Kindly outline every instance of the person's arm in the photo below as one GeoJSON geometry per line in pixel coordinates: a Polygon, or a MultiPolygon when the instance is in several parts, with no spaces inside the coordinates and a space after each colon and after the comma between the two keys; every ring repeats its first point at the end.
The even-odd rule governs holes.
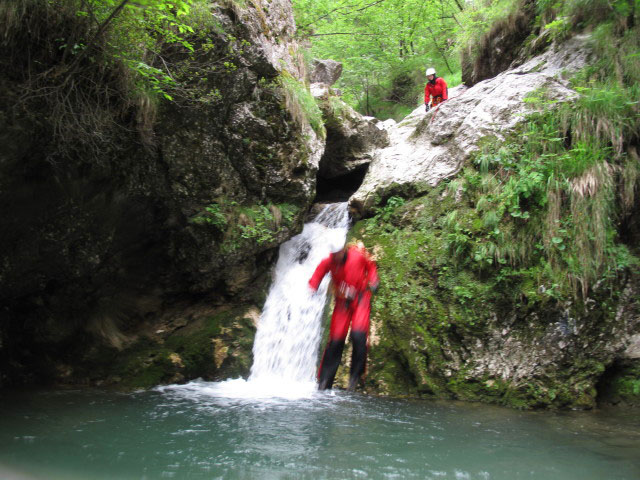
{"type": "Polygon", "coordinates": [[[429,103],[430,98],[428,82],[425,86],[425,96],[424,100],[425,106],[426,111],[428,112],[430,108],[429,103]]]}
{"type": "Polygon", "coordinates": [[[441,81],[442,89],[442,95],[443,101],[446,100],[448,100],[448,88],[445,80],[441,78],[438,79],[441,81]]]}
{"type": "Polygon", "coordinates": [[[372,260],[368,260],[367,271],[367,286],[373,293],[377,290],[379,283],[379,278],[377,274],[377,268],[376,263],[372,260]]]}
{"type": "Polygon", "coordinates": [[[330,269],[331,263],[331,255],[322,260],[318,266],[317,266],[315,271],[308,283],[311,288],[315,291],[317,290],[322,280],[327,273],[330,269]]]}

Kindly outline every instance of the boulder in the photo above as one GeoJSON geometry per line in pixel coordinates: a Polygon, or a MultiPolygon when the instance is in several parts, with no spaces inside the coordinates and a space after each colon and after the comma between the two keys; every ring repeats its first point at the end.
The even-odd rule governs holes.
{"type": "Polygon", "coordinates": [[[319,164],[319,178],[330,179],[344,175],[366,166],[370,163],[373,152],[388,145],[388,136],[386,131],[379,126],[381,123],[378,119],[361,115],[335,95],[332,89],[325,84],[312,84],[312,93],[317,100],[323,114],[327,136],[325,150],[319,164]]]}
{"type": "Polygon", "coordinates": [[[313,61],[313,71],[311,74],[310,79],[311,83],[323,83],[329,86],[333,85],[340,78],[342,71],[342,63],[332,60],[316,60],[313,61]]]}

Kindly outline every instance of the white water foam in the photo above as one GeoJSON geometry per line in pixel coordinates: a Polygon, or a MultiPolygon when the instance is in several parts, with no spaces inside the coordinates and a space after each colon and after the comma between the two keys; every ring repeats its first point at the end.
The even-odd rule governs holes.
{"type": "Polygon", "coordinates": [[[316,267],[328,254],[344,245],[349,224],[347,203],[326,205],[315,219],[305,225],[301,233],[281,245],[273,282],[259,320],[253,351],[254,360],[249,380],[237,379],[221,382],[192,382],[186,385],[174,385],[157,388],[163,392],[170,392],[191,397],[195,394],[226,398],[249,399],[283,398],[290,399],[309,398],[316,392],[315,377],[322,329],[321,323],[330,276],[326,276],[315,294],[307,284],[316,267]]]}

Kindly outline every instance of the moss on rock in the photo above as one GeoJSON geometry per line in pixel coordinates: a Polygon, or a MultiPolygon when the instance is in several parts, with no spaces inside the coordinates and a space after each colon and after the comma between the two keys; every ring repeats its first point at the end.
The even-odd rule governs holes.
{"type": "Polygon", "coordinates": [[[349,235],[363,240],[373,253],[378,263],[381,287],[373,302],[372,319],[372,343],[367,389],[382,394],[428,396],[494,403],[519,408],[593,408],[596,404],[596,386],[606,367],[614,358],[616,345],[615,332],[621,325],[615,314],[619,306],[621,285],[619,280],[602,281],[600,290],[594,289],[586,299],[575,298],[567,292],[561,295],[544,286],[553,278],[542,262],[519,267],[497,261],[495,255],[478,256],[478,239],[488,232],[482,209],[475,208],[477,197],[459,193],[460,184],[441,184],[422,197],[407,201],[394,197],[371,218],[355,224],[349,235]]]}
{"type": "Polygon", "coordinates": [[[161,384],[181,382],[200,377],[209,380],[221,380],[233,377],[247,376],[252,362],[252,347],[255,334],[255,322],[259,314],[255,307],[236,307],[197,317],[163,336],[142,334],[137,341],[118,353],[115,349],[100,349],[85,358],[86,363],[94,368],[76,372],[75,377],[85,376],[88,383],[113,386],[124,390],[145,389],[161,384]]]}

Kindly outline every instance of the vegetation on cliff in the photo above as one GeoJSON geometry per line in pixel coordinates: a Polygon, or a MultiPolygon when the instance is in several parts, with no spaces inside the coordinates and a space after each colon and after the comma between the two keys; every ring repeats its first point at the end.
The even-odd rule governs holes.
{"type": "MultiPolygon", "coordinates": [[[[375,301],[370,389],[388,393],[423,394],[493,402],[522,407],[594,407],[598,394],[617,385],[622,392],[617,396],[633,403],[637,366],[632,362],[617,360],[623,346],[619,339],[638,330],[639,231],[637,202],[640,183],[640,104],[640,32],[634,3],[567,2],[553,6],[553,19],[543,20],[552,37],[559,39],[587,28],[591,33],[596,59],[570,82],[579,95],[566,105],[553,105],[541,90],[527,98],[533,110],[525,123],[505,141],[487,137],[473,161],[454,178],[417,199],[389,198],[375,217],[358,223],[352,231],[377,253],[383,287],[375,301]]],[[[476,55],[489,55],[487,45],[474,51],[476,55]]],[[[550,6],[539,4],[540,12],[550,15],[550,6]]]]}
{"type": "Polygon", "coordinates": [[[545,48],[553,39],[561,39],[578,29],[593,28],[603,23],[610,24],[616,29],[632,28],[638,4],[635,0],[608,2],[597,0],[565,0],[559,1],[513,0],[460,2],[456,0],[392,0],[356,3],[339,0],[310,1],[294,0],[299,34],[309,38],[314,56],[343,62],[345,72],[337,85],[342,90],[345,101],[364,114],[399,120],[422,102],[425,68],[432,65],[451,87],[463,81],[469,86],[481,80],[492,77],[507,68],[512,61],[545,48]]]}

